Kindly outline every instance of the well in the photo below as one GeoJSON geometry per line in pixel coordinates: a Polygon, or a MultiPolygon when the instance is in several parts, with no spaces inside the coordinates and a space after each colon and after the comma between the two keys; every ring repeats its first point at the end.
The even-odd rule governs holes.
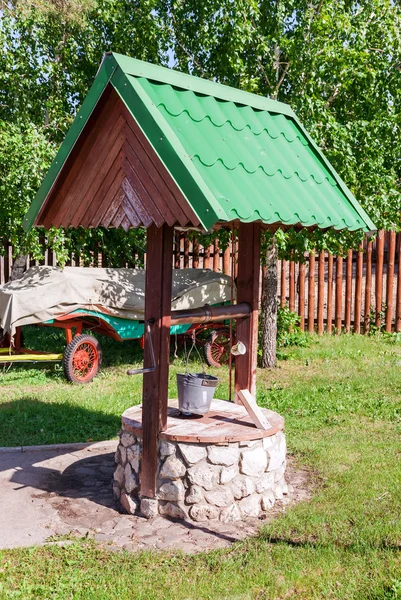
{"type": "Polygon", "coordinates": [[[213,400],[209,414],[195,419],[182,417],[177,407],[177,401],[169,401],[167,429],[159,434],[156,491],[155,498],[141,498],[139,482],[141,477],[143,432],[142,427],[142,408],[137,406],[128,409],[123,413],[119,444],[116,454],[117,466],[114,477],[114,492],[124,509],[131,514],[139,513],[150,519],[159,514],[190,521],[201,521],[217,520],[229,522],[260,516],[288,493],[288,488],[284,478],[286,463],[286,442],[284,432],[284,418],[267,408],[263,411],[271,426],[268,430],[256,429],[243,406],[221,400],[213,400]]]}

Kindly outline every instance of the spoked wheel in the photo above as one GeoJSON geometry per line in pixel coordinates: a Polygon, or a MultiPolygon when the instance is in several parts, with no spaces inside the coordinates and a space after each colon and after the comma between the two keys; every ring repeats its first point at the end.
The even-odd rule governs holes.
{"type": "Polygon", "coordinates": [[[204,348],[204,354],[206,363],[210,366],[216,367],[220,367],[229,363],[229,359],[231,346],[230,341],[230,332],[229,328],[222,328],[217,330],[213,330],[206,342],[204,348]]]}
{"type": "Polygon", "coordinates": [[[100,345],[95,337],[88,335],[77,335],[67,346],[63,358],[63,367],[65,376],[67,380],[73,383],[88,383],[97,375],[102,361],[102,354],[100,345]]]}

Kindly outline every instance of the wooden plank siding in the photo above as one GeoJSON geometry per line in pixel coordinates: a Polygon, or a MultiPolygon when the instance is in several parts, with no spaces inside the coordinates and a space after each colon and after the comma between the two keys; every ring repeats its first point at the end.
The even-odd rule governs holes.
{"type": "Polygon", "coordinates": [[[38,223],[48,229],[52,225],[69,227],[122,227],[126,230],[132,227],[156,225],[199,226],[199,220],[146,137],[115,91],[109,87],[102,97],[77,142],[39,214],[38,223]]]}

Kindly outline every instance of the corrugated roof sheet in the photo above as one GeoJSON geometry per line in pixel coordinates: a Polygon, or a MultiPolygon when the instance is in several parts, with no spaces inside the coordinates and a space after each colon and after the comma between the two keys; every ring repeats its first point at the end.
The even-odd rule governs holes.
{"type": "Polygon", "coordinates": [[[304,129],[288,106],[232,88],[117,55],[107,56],[102,67],[110,73],[110,82],[115,88],[175,180],[203,226],[208,229],[218,222],[229,222],[237,219],[248,222],[259,220],[268,225],[280,224],[297,226],[356,230],[361,229],[366,231],[374,229],[373,223],[304,129]]]}

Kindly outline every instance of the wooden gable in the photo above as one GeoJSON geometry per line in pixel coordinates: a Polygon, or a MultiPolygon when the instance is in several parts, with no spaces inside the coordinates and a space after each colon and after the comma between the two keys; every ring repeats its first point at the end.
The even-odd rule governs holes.
{"type": "Polygon", "coordinates": [[[48,228],[52,226],[75,227],[122,227],[126,230],[141,226],[148,227],[154,223],[158,228],[165,223],[170,226],[199,226],[199,220],[179,188],[115,90],[108,85],[62,169],[37,218],[36,224],[48,228]]]}

